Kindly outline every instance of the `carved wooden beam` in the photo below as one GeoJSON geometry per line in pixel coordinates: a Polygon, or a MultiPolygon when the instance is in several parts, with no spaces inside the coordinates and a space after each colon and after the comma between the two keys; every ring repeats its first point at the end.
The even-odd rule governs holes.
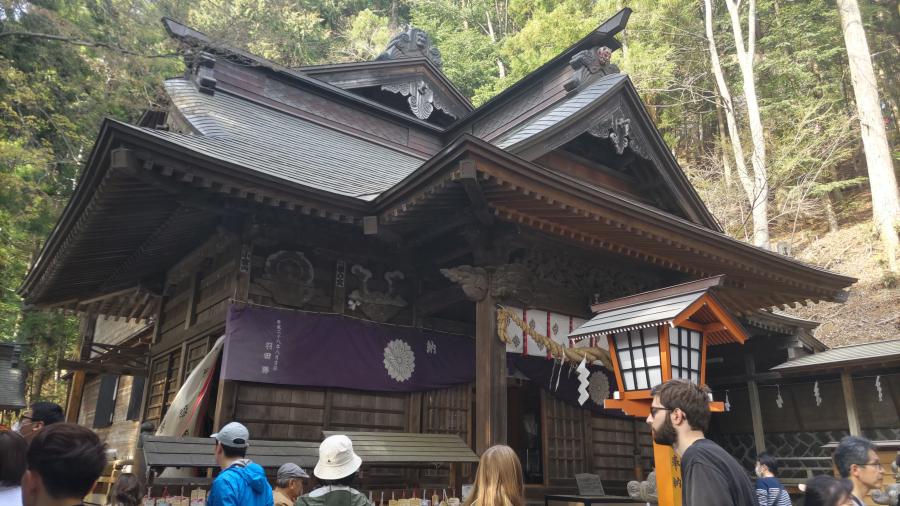
{"type": "Polygon", "coordinates": [[[487,201],[478,182],[477,175],[476,165],[474,160],[462,160],[459,164],[459,176],[457,180],[463,187],[470,201],[473,213],[478,222],[486,226],[491,226],[494,222],[494,217],[488,206],[487,201]]]}
{"type": "Polygon", "coordinates": [[[452,285],[442,289],[427,293],[419,297],[416,304],[419,315],[430,315],[459,302],[469,300],[468,297],[462,287],[458,285],[452,285]]]}

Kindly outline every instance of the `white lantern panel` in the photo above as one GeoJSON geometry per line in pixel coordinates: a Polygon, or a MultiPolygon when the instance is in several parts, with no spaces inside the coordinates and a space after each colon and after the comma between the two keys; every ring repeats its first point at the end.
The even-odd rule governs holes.
{"type": "Polygon", "coordinates": [[[649,329],[644,329],[641,331],[643,336],[645,346],[657,345],[659,341],[657,328],[653,328],[649,329]]]}
{"type": "Polygon", "coordinates": [[[627,348],[623,350],[619,349],[618,355],[620,364],[620,368],[624,371],[633,368],[631,356],[630,352],[627,348]]]}
{"type": "Polygon", "coordinates": [[[680,366],[680,356],[678,350],[678,348],[674,346],[670,346],[671,366],[676,367],[680,366]]]}
{"type": "Polygon", "coordinates": [[[635,386],[634,379],[634,375],[630,372],[624,374],[624,378],[626,390],[634,390],[635,386]]]}
{"type": "Polygon", "coordinates": [[[637,385],[638,389],[645,389],[649,388],[647,376],[643,371],[638,371],[636,375],[637,375],[637,385]]]}
{"type": "Polygon", "coordinates": [[[691,348],[698,350],[700,349],[701,333],[694,331],[690,331],[690,344],[691,348]]]}
{"type": "Polygon", "coordinates": [[[662,377],[660,368],[652,368],[649,370],[650,384],[651,388],[656,386],[662,383],[662,377]]]}
{"type": "Polygon", "coordinates": [[[621,349],[626,348],[630,346],[627,333],[618,333],[614,335],[615,339],[615,345],[617,349],[621,349]]]}
{"type": "Polygon", "coordinates": [[[645,367],[645,362],[644,353],[642,349],[639,347],[632,350],[634,357],[634,368],[641,368],[645,367]]]}
{"type": "Polygon", "coordinates": [[[681,356],[681,366],[684,367],[688,367],[690,363],[689,361],[689,357],[688,350],[686,349],[682,349],[680,350],[681,356]]]}
{"type": "Polygon", "coordinates": [[[646,365],[649,367],[658,366],[661,364],[660,359],[660,351],[658,346],[652,346],[645,348],[646,358],[646,365]]]}
{"type": "Polygon", "coordinates": [[[691,367],[696,370],[699,370],[700,364],[700,352],[698,351],[691,350],[691,367]]]}

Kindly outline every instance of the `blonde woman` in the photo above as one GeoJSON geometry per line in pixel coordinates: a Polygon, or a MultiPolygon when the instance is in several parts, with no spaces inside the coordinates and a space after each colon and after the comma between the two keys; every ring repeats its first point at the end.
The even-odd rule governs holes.
{"type": "Polygon", "coordinates": [[[513,449],[504,445],[496,445],[488,449],[482,454],[477,471],[473,489],[465,500],[463,506],[524,506],[524,485],[522,468],[518,457],[513,449]]]}

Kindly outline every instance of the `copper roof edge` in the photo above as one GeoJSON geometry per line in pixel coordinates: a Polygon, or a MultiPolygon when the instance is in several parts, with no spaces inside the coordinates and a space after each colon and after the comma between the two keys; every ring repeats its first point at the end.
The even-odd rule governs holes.
{"type": "Polygon", "coordinates": [[[599,313],[610,310],[672,297],[702,291],[706,291],[713,287],[722,286],[724,282],[725,275],[719,275],[666,287],[620,298],[597,304],[592,305],[591,308],[594,313],[599,313]]]}

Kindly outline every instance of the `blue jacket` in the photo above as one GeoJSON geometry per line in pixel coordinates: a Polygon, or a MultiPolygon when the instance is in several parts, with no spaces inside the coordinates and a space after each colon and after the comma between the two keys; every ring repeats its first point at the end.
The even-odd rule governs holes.
{"type": "Polygon", "coordinates": [[[221,472],[213,482],[207,502],[207,506],[273,506],[273,494],[262,467],[248,460],[244,459],[238,461],[221,472]]]}

